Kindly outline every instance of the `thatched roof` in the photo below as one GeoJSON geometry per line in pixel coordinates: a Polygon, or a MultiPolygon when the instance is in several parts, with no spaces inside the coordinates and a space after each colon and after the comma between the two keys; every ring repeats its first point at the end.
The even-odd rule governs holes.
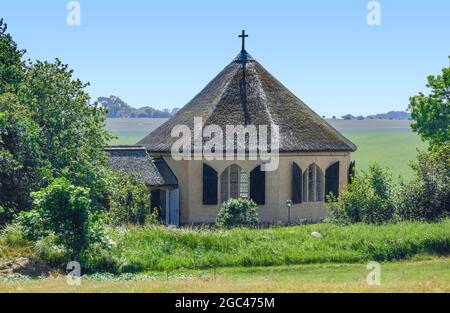
{"type": "Polygon", "coordinates": [[[146,184],[150,186],[177,185],[178,182],[175,176],[163,159],[151,159],[147,153],[145,147],[139,146],[112,146],[105,149],[110,155],[109,162],[111,168],[116,171],[123,171],[132,174],[136,174],[138,178],[146,184]]]}
{"type": "Polygon", "coordinates": [[[196,96],[174,116],[138,143],[151,152],[170,152],[171,146],[179,138],[171,138],[171,131],[175,125],[187,125],[193,133],[193,123],[194,117],[202,117],[205,126],[214,124],[220,126],[225,131],[226,125],[280,125],[280,152],[307,152],[356,151],[356,146],[314,112],[276,79],[244,50],[196,96]]]}
{"type": "Polygon", "coordinates": [[[166,185],[178,185],[178,181],[176,177],[168,165],[163,158],[153,158],[152,161],[159,173],[163,180],[165,186],[166,185]]]}

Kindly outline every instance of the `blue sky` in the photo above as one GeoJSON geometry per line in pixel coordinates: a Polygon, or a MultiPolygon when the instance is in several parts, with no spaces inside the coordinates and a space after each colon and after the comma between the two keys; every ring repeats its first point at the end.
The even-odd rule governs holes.
{"type": "Polygon", "coordinates": [[[239,34],[243,28],[250,34],[247,44],[247,51],[285,85],[319,114],[329,116],[348,113],[364,115],[406,109],[409,96],[425,90],[426,75],[439,73],[441,69],[449,64],[450,46],[450,0],[413,1],[409,0],[381,0],[381,26],[369,26],[366,21],[368,0],[255,1],[231,0],[223,1],[179,0],[159,1],[79,0],[81,7],[81,26],[69,26],[66,22],[68,1],[62,0],[31,1],[27,0],[0,0],[0,15],[9,24],[9,31],[21,47],[28,49],[27,58],[52,60],[57,57],[74,69],[77,77],[91,83],[89,91],[93,97],[117,95],[134,107],[149,106],[160,108],[181,107],[200,91],[240,50],[239,34]]]}

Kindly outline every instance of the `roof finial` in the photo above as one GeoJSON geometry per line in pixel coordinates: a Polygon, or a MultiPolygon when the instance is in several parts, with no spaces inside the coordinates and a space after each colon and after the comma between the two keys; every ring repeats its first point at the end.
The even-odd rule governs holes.
{"type": "Polygon", "coordinates": [[[249,35],[245,34],[245,30],[242,30],[242,35],[239,35],[239,38],[242,38],[242,51],[245,51],[245,38],[249,37],[249,35]]]}

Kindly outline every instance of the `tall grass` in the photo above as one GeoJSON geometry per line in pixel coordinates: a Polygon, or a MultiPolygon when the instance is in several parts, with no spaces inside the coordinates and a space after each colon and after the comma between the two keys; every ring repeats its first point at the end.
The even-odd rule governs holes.
{"type": "Polygon", "coordinates": [[[283,228],[214,230],[210,229],[169,229],[161,227],[153,228],[133,228],[121,233],[117,232],[112,234],[117,243],[111,250],[111,255],[118,263],[118,272],[136,272],[152,270],[197,269],[216,267],[263,266],[334,262],[339,263],[349,263],[364,262],[372,260],[383,261],[405,259],[416,255],[429,254],[446,255],[450,254],[450,219],[438,223],[433,224],[414,222],[408,222],[379,226],[362,225],[340,226],[328,224],[301,226],[283,228]],[[319,238],[311,236],[312,231],[319,231],[323,237],[319,238]]]}
{"type": "MultiPolygon", "coordinates": [[[[163,227],[133,227],[120,231],[111,231],[111,237],[116,243],[109,251],[97,246],[91,247],[80,260],[84,273],[90,273],[102,271],[117,273],[155,271],[168,271],[178,269],[204,269],[216,267],[266,266],[317,263],[358,263],[370,261],[387,261],[405,259],[419,255],[450,255],[450,219],[437,223],[406,222],[381,226],[374,226],[361,224],[346,226],[327,224],[259,229],[236,229],[226,230],[204,229],[170,229],[163,227]],[[321,232],[321,239],[311,236],[313,231],[321,232]]],[[[58,267],[67,260],[63,251],[57,250],[50,239],[33,243],[24,239],[19,227],[9,226],[0,231],[0,265],[19,256],[35,258],[58,267]]]]}
{"type": "Polygon", "coordinates": [[[24,238],[22,230],[18,227],[13,225],[7,225],[6,227],[0,230],[0,266],[14,258],[21,257],[29,257],[33,255],[33,247],[32,243],[28,241],[24,238]]]}

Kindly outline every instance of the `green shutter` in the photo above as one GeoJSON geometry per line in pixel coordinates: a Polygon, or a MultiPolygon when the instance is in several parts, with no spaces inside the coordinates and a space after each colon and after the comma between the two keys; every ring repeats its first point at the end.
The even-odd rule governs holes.
{"type": "Polygon", "coordinates": [[[303,181],[302,170],[299,165],[297,165],[294,161],[292,171],[292,201],[294,204],[298,204],[302,203],[302,183],[303,181]]]}
{"type": "Polygon", "coordinates": [[[325,195],[327,196],[331,193],[333,193],[337,198],[339,195],[339,176],[340,162],[337,162],[332,165],[326,170],[325,185],[325,195]]]}
{"type": "Polygon", "coordinates": [[[203,163],[203,205],[218,205],[218,175],[216,171],[211,167],[203,163]]]}
{"type": "Polygon", "coordinates": [[[252,171],[251,170],[250,177],[250,197],[256,204],[261,205],[265,205],[265,171],[261,171],[261,166],[259,166],[252,171]]]}

